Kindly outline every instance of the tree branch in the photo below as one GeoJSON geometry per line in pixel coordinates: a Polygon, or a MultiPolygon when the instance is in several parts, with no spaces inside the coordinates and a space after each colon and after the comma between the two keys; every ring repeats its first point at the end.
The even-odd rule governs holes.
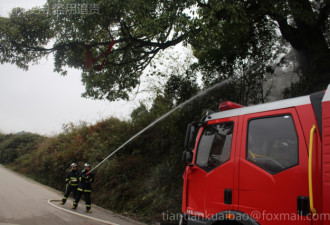
{"type": "Polygon", "coordinates": [[[280,31],[281,31],[282,37],[288,41],[292,46],[292,47],[296,49],[300,49],[302,47],[298,44],[299,42],[297,37],[300,35],[298,35],[298,31],[294,28],[288,24],[285,18],[277,18],[276,21],[278,22],[280,31]]]}
{"type": "Polygon", "coordinates": [[[122,28],[124,28],[123,31],[131,40],[137,43],[140,43],[142,48],[143,47],[149,46],[152,47],[157,47],[161,49],[165,49],[171,46],[173,46],[183,41],[187,36],[187,34],[182,35],[175,39],[161,43],[160,42],[156,42],[150,41],[142,40],[131,35],[127,26],[124,22],[121,22],[122,28]]]}

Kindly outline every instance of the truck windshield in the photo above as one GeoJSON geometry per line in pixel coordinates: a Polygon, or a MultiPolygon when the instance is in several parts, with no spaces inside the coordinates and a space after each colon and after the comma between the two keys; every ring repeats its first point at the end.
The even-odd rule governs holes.
{"type": "Polygon", "coordinates": [[[228,122],[226,123],[214,124],[206,126],[203,131],[203,133],[199,142],[197,153],[196,165],[208,172],[214,169],[229,160],[231,147],[233,130],[234,124],[233,122],[228,122]]]}

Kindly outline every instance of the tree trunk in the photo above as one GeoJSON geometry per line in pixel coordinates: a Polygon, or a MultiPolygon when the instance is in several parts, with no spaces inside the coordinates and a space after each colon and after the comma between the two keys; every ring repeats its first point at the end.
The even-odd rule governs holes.
{"type": "Polygon", "coordinates": [[[322,36],[312,32],[301,37],[301,42],[304,42],[304,45],[300,48],[295,48],[299,54],[298,57],[299,63],[303,77],[303,78],[300,82],[305,93],[308,93],[325,89],[330,82],[330,51],[326,44],[326,42],[322,36]]]}
{"type": "Polygon", "coordinates": [[[309,0],[290,0],[289,3],[291,9],[294,22],[294,26],[288,24],[287,19],[278,17],[276,19],[279,25],[283,38],[286,39],[297,52],[301,71],[303,76],[299,84],[299,92],[304,93],[308,93],[325,89],[330,82],[330,50],[322,30],[322,27],[327,18],[323,22],[320,15],[316,16],[311,7],[309,0]]]}

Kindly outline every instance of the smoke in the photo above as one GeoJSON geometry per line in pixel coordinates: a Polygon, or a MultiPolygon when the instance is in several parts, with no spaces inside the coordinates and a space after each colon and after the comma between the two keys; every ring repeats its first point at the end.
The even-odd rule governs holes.
{"type": "Polygon", "coordinates": [[[278,100],[283,99],[283,94],[286,89],[290,89],[292,85],[300,81],[301,71],[299,59],[299,54],[296,50],[292,49],[289,53],[281,57],[279,63],[274,64],[275,71],[273,75],[265,82],[264,87],[264,91],[270,91],[270,95],[268,97],[268,101],[274,101],[278,100]]]}

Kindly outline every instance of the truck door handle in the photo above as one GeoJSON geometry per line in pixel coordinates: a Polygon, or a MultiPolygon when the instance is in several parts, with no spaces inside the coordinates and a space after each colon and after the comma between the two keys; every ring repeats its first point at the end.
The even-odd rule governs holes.
{"type": "Polygon", "coordinates": [[[311,212],[314,217],[316,213],[316,209],[314,207],[313,194],[313,190],[312,173],[312,164],[313,146],[313,140],[314,134],[316,130],[316,126],[314,125],[313,125],[310,132],[309,152],[308,170],[308,174],[309,190],[309,203],[311,212]]]}
{"type": "Polygon", "coordinates": [[[310,208],[309,203],[309,198],[306,196],[298,196],[297,199],[297,211],[298,215],[307,216],[308,216],[310,208]]]}
{"type": "Polygon", "coordinates": [[[229,205],[232,204],[232,189],[225,189],[224,192],[224,203],[229,205]]]}

